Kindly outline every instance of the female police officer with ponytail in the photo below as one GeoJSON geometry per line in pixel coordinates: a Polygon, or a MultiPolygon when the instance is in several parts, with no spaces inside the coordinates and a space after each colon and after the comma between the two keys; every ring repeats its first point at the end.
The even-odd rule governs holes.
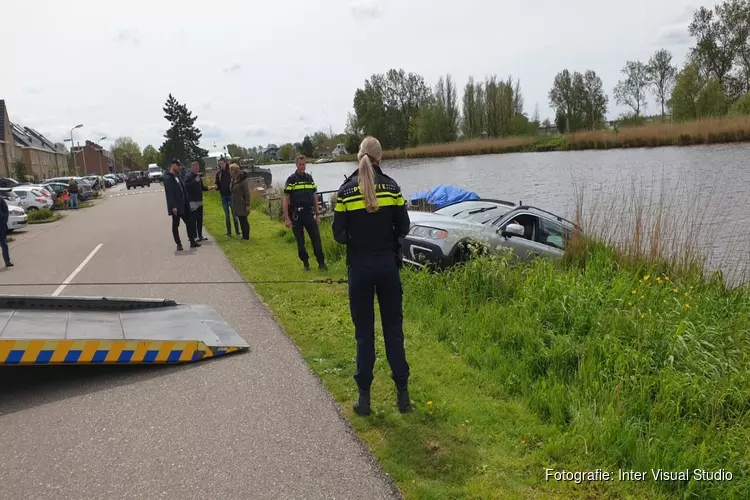
{"type": "Polygon", "coordinates": [[[411,410],[408,390],[409,366],[405,358],[402,307],[402,287],[399,274],[398,239],[408,233],[410,223],[403,196],[397,183],[383,173],[380,167],[382,152],[381,144],[376,138],[368,136],[362,141],[358,155],[359,167],[343,184],[337,194],[333,224],[333,231],[336,241],[347,246],[347,258],[350,308],[357,346],[355,379],[359,390],[359,398],[353,410],[362,417],[370,414],[370,388],[372,383],[375,358],[374,333],[374,296],[378,297],[387,358],[397,390],[397,407],[402,414],[411,410]]]}

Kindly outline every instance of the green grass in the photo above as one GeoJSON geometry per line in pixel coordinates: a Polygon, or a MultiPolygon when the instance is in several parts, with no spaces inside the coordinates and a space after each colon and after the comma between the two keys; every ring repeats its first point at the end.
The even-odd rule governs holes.
{"type": "Polygon", "coordinates": [[[41,209],[28,212],[28,224],[38,224],[54,222],[55,221],[62,217],[60,213],[56,213],[49,209],[41,209]]]}
{"type": "MultiPolygon", "coordinates": [[[[747,289],[727,290],[719,278],[707,281],[696,275],[662,277],[658,269],[619,265],[611,250],[593,245],[583,257],[565,266],[543,261],[517,266],[501,258],[480,260],[441,274],[403,270],[406,349],[412,372],[411,391],[415,412],[399,415],[381,339],[378,348],[371,418],[358,418],[350,409],[357,393],[353,379],[355,346],[345,285],[258,285],[254,287],[341,407],[347,418],[408,499],[561,498],[750,498],[750,294],[747,289]],[[545,467],[571,470],[648,470],[649,478],[641,482],[558,483],[544,481],[545,467]],[[650,468],[728,470],[735,476],[732,482],[657,482],[650,478],[650,468]]],[[[247,280],[289,280],[319,277],[346,278],[342,247],[333,242],[328,223],[321,227],[330,272],[303,272],[291,232],[256,209],[250,216],[251,240],[247,242],[219,236],[216,241],[247,280]]],[[[224,234],[224,216],[215,192],[206,198],[206,226],[213,235],[224,234]]]]}

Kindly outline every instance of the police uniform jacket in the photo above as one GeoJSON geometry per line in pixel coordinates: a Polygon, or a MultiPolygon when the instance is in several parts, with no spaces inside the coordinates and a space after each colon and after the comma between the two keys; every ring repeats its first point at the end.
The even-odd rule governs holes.
{"type": "Polygon", "coordinates": [[[404,199],[399,186],[396,181],[384,174],[379,167],[374,166],[374,179],[379,207],[377,211],[371,213],[366,210],[364,198],[359,186],[358,173],[356,172],[343,183],[337,194],[333,224],[334,237],[336,241],[347,246],[347,265],[366,264],[379,257],[398,258],[399,240],[409,232],[410,222],[404,199]]]}
{"type": "Polygon", "coordinates": [[[317,187],[311,175],[308,173],[299,174],[296,170],[286,181],[284,193],[289,196],[289,212],[290,218],[294,211],[301,210],[307,212],[313,211],[316,201],[316,195],[317,187]]]}

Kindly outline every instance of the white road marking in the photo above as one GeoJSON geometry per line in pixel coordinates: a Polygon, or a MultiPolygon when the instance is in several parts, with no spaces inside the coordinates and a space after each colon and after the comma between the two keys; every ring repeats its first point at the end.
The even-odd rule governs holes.
{"type": "Polygon", "coordinates": [[[103,245],[103,243],[99,243],[94,249],[82,262],[63,282],[52,294],[53,297],[58,296],[75,277],[85,266],[98,251],[103,245]]]}

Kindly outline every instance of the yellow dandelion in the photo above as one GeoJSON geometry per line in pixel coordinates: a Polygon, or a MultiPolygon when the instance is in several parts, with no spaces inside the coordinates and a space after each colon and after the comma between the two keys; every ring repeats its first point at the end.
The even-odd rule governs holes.
{"type": "Polygon", "coordinates": [[[642,312],[641,319],[645,319],[646,318],[646,314],[644,312],[643,314],[642,312]]]}
{"type": "Polygon", "coordinates": [[[662,280],[661,278],[657,278],[657,282],[660,286],[661,285],[663,281],[662,280]]]}
{"type": "Polygon", "coordinates": [[[521,440],[521,444],[524,445],[526,444],[526,441],[525,440],[521,440]]]}
{"type": "Polygon", "coordinates": [[[684,306],[685,308],[689,310],[690,309],[691,309],[690,305],[686,303],[684,306]]]}
{"type": "Polygon", "coordinates": [[[433,402],[432,401],[428,401],[427,404],[428,407],[432,407],[433,406],[433,402]]]}
{"type": "Polygon", "coordinates": [[[675,293],[679,293],[679,289],[678,288],[674,288],[673,291],[675,293]]]}
{"type": "Polygon", "coordinates": [[[640,300],[644,300],[644,296],[642,294],[640,297],[640,300]]]}
{"type": "Polygon", "coordinates": [[[687,292],[685,292],[684,295],[686,297],[690,294],[687,292]]]}
{"type": "Polygon", "coordinates": [[[665,278],[666,281],[670,281],[670,279],[667,275],[665,278]]]}
{"type": "Polygon", "coordinates": [[[634,295],[637,293],[636,290],[632,290],[631,294],[634,295]]]}
{"type": "Polygon", "coordinates": [[[650,275],[645,275],[643,278],[643,282],[646,282],[650,279],[650,275]]]}

